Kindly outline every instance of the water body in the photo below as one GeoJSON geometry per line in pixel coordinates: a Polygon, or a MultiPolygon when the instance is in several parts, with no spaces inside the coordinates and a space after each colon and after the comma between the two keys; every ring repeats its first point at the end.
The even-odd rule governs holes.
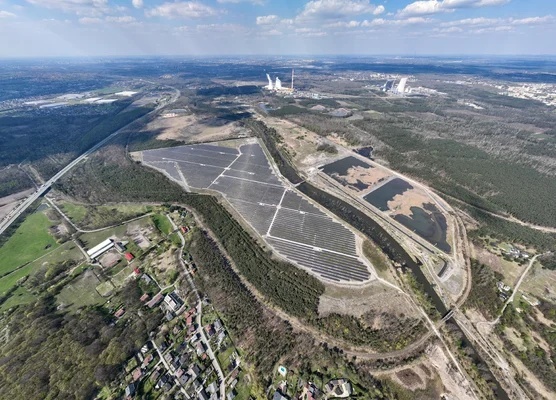
{"type": "Polygon", "coordinates": [[[396,195],[400,195],[408,190],[413,189],[413,186],[404,180],[399,178],[394,178],[385,184],[374,190],[370,193],[363,197],[369,203],[377,208],[382,211],[388,211],[389,208],[387,203],[393,199],[396,195]]]}
{"type": "MultiPolygon", "coordinates": [[[[409,269],[423,289],[434,306],[442,316],[450,312],[421,269],[421,263],[414,260],[396,240],[381,226],[370,217],[346,202],[305,182],[296,187],[302,192],[352,225],[375,242],[385,253],[390,259],[401,264],[404,270],[409,269]]],[[[450,321],[452,325],[462,339],[462,343],[470,349],[474,363],[481,366],[487,376],[496,399],[509,400],[509,397],[473,347],[463,331],[455,321],[450,321]]]]}
{"type": "Polygon", "coordinates": [[[347,176],[349,169],[356,167],[373,168],[372,166],[362,161],[357,158],[352,156],[347,157],[319,168],[319,169],[331,177],[335,174],[342,176],[347,176]]]}
{"type": "Polygon", "coordinates": [[[394,219],[409,229],[415,232],[420,236],[443,251],[447,253],[451,252],[451,247],[447,241],[447,224],[445,216],[439,211],[435,205],[431,203],[426,203],[422,208],[414,206],[410,208],[412,213],[410,216],[399,214],[394,216],[394,219]]]}
{"type": "MultiPolygon", "coordinates": [[[[268,136],[263,134],[263,139],[269,148],[280,170],[293,183],[297,184],[297,189],[310,197],[315,201],[332,212],[340,218],[349,223],[376,243],[390,259],[399,263],[410,269],[441,315],[445,316],[448,310],[422,271],[420,262],[416,262],[405,250],[386,230],[370,217],[350,204],[306,182],[303,182],[291,164],[283,159],[272,140],[268,136]]],[[[496,399],[509,400],[509,397],[475,350],[476,360],[486,366],[485,371],[492,376],[491,387],[496,399]]],[[[454,320],[452,322],[464,340],[472,347],[464,332],[454,320]]]]}
{"type": "Polygon", "coordinates": [[[368,147],[363,147],[359,149],[357,149],[354,151],[358,154],[373,160],[372,151],[373,153],[374,148],[370,146],[368,147]]]}

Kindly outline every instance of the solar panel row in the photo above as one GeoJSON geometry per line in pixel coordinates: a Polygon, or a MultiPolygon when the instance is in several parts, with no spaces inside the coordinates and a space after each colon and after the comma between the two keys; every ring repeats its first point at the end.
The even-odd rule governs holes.
{"type": "Polygon", "coordinates": [[[336,281],[364,281],[370,279],[370,274],[365,264],[358,259],[354,234],[340,223],[334,220],[295,192],[286,188],[274,173],[261,147],[257,144],[247,144],[241,146],[239,150],[225,147],[209,145],[194,145],[144,151],[143,156],[144,162],[156,168],[163,168],[172,177],[181,180],[175,165],[179,167],[189,186],[195,188],[208,188],[221,192],[249,224],[263,236],[274,249],[288,259],[324,278],[336,281]]]}

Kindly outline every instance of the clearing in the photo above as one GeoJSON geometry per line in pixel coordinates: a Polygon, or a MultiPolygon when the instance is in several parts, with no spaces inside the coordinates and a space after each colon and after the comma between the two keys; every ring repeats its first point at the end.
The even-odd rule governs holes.
{"type": "Polygon", "coordinates": [[[324,294],[321,297],[319,303],[319,314],[322,316],[332,313],[344,314],[359,317],[369,312],[374,311],[380,313],[384,312],[398,316],[420,318],[421,314],[408,300],[406,295],[377,281],[375,281],[360,287],[351,287],[347,288],[333,285],[326,285],[324,294]]]}
{"type": "Polygon", "coordinates": [[[0,249],[0,258],[2,262],[0,265],[0,274],[3,278],[0,281],[0,293],[3,293],[7,288],[4,281],[7,275],[19,268],[52,250],[56,249],[59,245],[54,238],[49,232],[49,228],[54,223],[48,219],[44,212],[38,211],[27,217],[5,244],[0,249]]]}
{"type": "Polygon", "coordinates": [[[96,287],[101,283],[95,274],[91,269],[87,269],[70,283],[66,284],[57,297],[57,302],[67,308],[75,310],[85,306],[103,304],[106,300],[96,291],[96,287]]]}

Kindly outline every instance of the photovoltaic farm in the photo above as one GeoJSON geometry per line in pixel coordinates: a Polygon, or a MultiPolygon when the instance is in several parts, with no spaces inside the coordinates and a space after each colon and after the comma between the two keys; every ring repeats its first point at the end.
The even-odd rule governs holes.
{"type": "Polygon", "coordinates": [[[372,279],[369,267],[358,252],[355,234],[334,218],[326,214],[292,189],[287,187],[274,173],[263,150],[257,142],[250,142],[235,148],[206,144],[181,146],[177,147],[142,151],[142,162],[162,172],[175,181],[190,189],[210,189],[220,192],[241,215],[264,239],[281,256],[325,279],[340,282],[362,282],[372,279]]]}

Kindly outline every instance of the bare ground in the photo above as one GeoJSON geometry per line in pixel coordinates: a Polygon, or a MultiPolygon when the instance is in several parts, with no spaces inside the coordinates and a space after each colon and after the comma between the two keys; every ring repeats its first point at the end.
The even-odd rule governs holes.
{"type": "Polygon", "coordinates": [[[157,140],[179,140],[187,142],[193,141],[197,142],[204,141],[214,141],[238,136],[245,133],[245,130],[236,123],[220,120],[216,118],[202,119],[195,115],[180,115],[166,114],[159,117],[147,125],[144,130],[158,133],[157,140]]]}
{"type": "Polygon", "coordinates": [[[348,288],[330,285],[326,285],[325,292],[321,297],[319,303],[319,314],[323,316],[332,313],[351,315],[359,317],[369,312],[374,311],[380,313],[387,313],[400,316],[419,318],[421,315],[417,309],[408,301],[406,296],[398,291],[385,285],[378,281],[374,281],[361,287],[356,287],[352,286],[348,288]]]}
{"type": "Polygon", "coordinates": [[[456,377],[462,376],[457,372],[440,346],[436,345],[428,349],[427,352],[431,367],[436,371],[443,383],[446,391],[446,398],[450,399],[467,400],[474,400],[475,398],[472,389],[468,386],[468,382],[464,380],[462,381],[456,377]]]}

